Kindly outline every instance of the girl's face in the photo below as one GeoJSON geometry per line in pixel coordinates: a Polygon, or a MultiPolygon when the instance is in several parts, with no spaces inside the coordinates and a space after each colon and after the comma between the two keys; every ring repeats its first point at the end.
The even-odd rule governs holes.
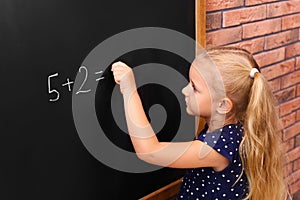
{"type": "Polygon", "coordinates": [[[182,92],[185,96],[186,105],[186,109],[188,114],[196,116],[200,116],[208,120],[211,116],[211,96],[209,90],[205,81],[201,75],[198,71],[195,66],[192,65],[190,69],[189,75],[190,77],[190,83],[184,88],[183,88],[182,92]]]}

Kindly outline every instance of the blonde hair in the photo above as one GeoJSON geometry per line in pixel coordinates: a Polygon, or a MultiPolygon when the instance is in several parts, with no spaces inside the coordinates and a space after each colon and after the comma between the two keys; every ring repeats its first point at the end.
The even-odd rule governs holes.
{"type": "Polygon", "coordinates": [[[247,51],[242,49],[230,47],[215,47],[206,51],[217,67],[222,77],[227,96],[231,99],[234,105],[232,110],[236,118],[244,125],[245,134],[240,146],[239,152],[242,160],[244,170],[248,179],[249,185],[249,195],[244,199],[257,200],[271,199],[274,200],[282,200],[287,198],[288,192],[284,177],[283,156],[279,143],[279,139],[278,118],[276,114],[275,101],[273,94],[266,80],[261,73],[255,73],[254,78],[250,78],[250,72],[252,68],[259,68],[252,55],[247,51]]]}

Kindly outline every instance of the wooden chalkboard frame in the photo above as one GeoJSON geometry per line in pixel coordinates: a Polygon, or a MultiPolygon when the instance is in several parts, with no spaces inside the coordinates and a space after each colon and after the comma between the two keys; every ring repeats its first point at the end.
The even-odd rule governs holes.
{"type": "MultiPolygon", "coordinates": [[[[206,46],[206,0],[195,0],[195,20],[196,42],[201,46],[205,48],[206,46]]],[[[140,199],[141,200],[171,200],[175,199],[178,193],[182,180],[182,178],[169,184],[155,191],[140,199]]],[[[195,130],[197,130],[201,129],[204,125],[204,120],[201,118],[197,118],[196,116],[195,123],[195,130]]],[[[198,51],[199,53],[199,49],[196,48],[196,55],[198,51]]]]}

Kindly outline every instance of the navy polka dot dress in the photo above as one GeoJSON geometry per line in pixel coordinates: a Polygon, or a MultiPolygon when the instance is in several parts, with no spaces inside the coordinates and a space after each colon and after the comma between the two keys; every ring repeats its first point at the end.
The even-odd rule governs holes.
{"type": "Polygon", "coordinates": [[[243,128],[241,123],[225,125],[223,128],[209,133],[207,133],[208,127],[207,125],[201,132],[197,139],[205,143],[225,157],[229,159],[230,163],[223,171],[216,172],[212,167],[188,169],[183,179],[181,187],[176,200],[198,200],[202,199],[213,200],[237,200],[245,198],[248,194],[248,180],[244,172],[239,180],[238,179],[242,171],[242,163],[239,154],[239,146],[243,136],[243,128]]]}

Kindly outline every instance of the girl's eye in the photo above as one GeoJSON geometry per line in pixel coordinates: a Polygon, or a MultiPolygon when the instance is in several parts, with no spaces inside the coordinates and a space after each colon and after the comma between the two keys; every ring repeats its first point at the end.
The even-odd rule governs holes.
{"type": "Polygon", "coordinates": [[[191,82],[192,87],[195,92],[197,90],[194,84],[191,82]]]}

